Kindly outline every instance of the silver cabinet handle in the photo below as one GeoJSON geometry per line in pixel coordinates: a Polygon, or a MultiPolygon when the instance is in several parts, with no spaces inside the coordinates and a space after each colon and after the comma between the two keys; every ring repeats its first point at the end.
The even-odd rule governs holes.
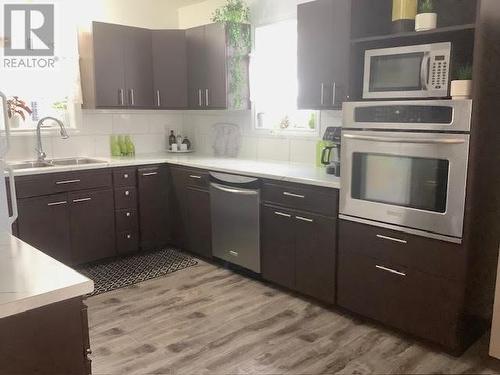
{"type": "Polygon", "coordinates": [[[72,180],[58,181],[57,180],[56,185],[61,185],[72,184],[81,182],[81,180],[79,179],[74,179],[76,180],[72,180]]]}
{"type": "Polygon", "coordinates": [[[202,177],[197,175],[190,175],[189,177],[193,179],[202,179],[202,177]]]}
{"type": "Polygon", "coordinates": [[[321,105],[324,105],[325,84],[323,83],[321,83],[321,105]]]}
{"type": "Polygon", "coordinates": [[[276,211],[273,213],[278,216],[289,218],[291,218],[291,215],[289,214],[284,213],[276,211]]]}
{"type": "Polygon", "coordinates": [[[129,175],[128,174],[124,174],[123,177],[124,179],[128,179],[129,177],[129,175]]]}
{"type": "Polygon", "coordinates": [[[206,107],[209,107],[209,91],[208,87],[205,91],[205,101],[206,107]]]}
{"type": "Polygon", "coordinates": [[[298,220],[310,223],[313,223],[314,221],[315,220],[299,216],[294,217],[298,220]]]}
{"type": "Polygon", "coordinates": [[[157,106],[160,107],[161,107],[161,96],[159,88],[156,92],[157,106]]]}
{"type": "Polygon", "coordinates": [[[131,239],[133,237],[129,234],[127,234],[126,237],[127,239],[131,239]]]}
{"type": "Polygon", "coordinates": [[[126,217],[130,217],[131,215],[130,211],[129,213],[128,211],[126,214],[126,217]]]}
{"type": "Polygon", "coordinates": [[[229,254],[235,257],[238,257],[239,255],[239,253],[235,251],[229,251],[229,254]]]}
{"type": "Polygon", "coordinates": [[[145,177],[151,176],[158,175],[158,172],[150,172],[148,173],[143,173],[142,176],[145,177]]]}
{"type": "Polygon", "coordinates": [[[407,242],[408,241],[399,239],[378,234],[376,237],[382,239],[394,242],[405,244],[407,244],[407,242]]]}
{"type": "Polygon", "coordinates": [[[125,191],[124,195],[125,193],[125,196],[129,196],[130,195],[130,191],[125,191]]]}
{"type": "Polygon", "coordinates": [[[332,106],[335,106],[336,104],[336,82],[334,82],[332,88],[332,106]]]}
{"type": "Polygon", "coordinates": [[[119,104],[120,106],[124,106],[125,105],[124,96],[124,91],[123,89],[119,89],[118,93],[119,95],[119,104]]]}
{"type": "Polygon", "coordinates": [[[202,105],[202,90],[200,89],[198,89],[198,102],[200,108],[202,105]]]}
{"type": "Polygon", "coordinates": [[[411,138],[391,137],[375,136],[348,134],[343,134],[343,138],[352,139],[364,141],[376,141],[392,143],[420,144],[446,144],[450,145],[457,144],[464,144],[466,140],[457,138],[441,139],[435,139],[417,138],[413,139],[411,138]]]}
{"type": "Polygon", "coordinates": [[[283,195],[290,197],[303,199],[306,197],[303,195],[295,194],[287,192],[284,192],[283,195]]]}
{"type": "Polygon", "coordinates": [[[135,106],[135,93],[134,89],[130,89],[130,102],[132,106],[135,106]]]}
{"type": "Polygon", "coordinates": [[[58,206],[67,204],[67,201],[60,201],[58,202],[48,203],[49,208],[51,206],[58,206]]]}
{"type": "Polygon", "coordinates": [[[376,265],[376,268],[383,271],[400,276],[405,277],[407,276],[406,273],[401,272],[393,269],[378,265],[376,265]]]}
{"type": "Polygon", "coordinates": [[[77,199],[73,200],[73,203],[78,203],[87,202],[92,200],[92,198],[80,198],[82,199],[77,199]]]}

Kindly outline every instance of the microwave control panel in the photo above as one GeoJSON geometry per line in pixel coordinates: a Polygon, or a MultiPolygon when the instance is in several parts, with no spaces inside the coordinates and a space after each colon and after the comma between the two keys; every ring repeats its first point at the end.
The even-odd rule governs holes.
{"type": "Polygon", "coordinates": [[[444,88],[447,88],[449,80],[449,69],[450,59],[449,55],[436,54],[431,57],[430,66],[430,81],[429,83],[433,90],[440,90],[444,88]]]}

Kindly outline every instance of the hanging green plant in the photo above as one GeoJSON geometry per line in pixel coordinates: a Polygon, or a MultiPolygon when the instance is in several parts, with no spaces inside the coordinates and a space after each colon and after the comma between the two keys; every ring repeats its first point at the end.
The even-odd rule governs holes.
{"type": "Polygon", "coordinates": [[[251,28],[246,26],[250,23],[250,10],[245,1],[246,0],[227,0],[226,4],[220,8],[216,9],[211,21],[224,25],[226,29],[231,50],[229,61],[229,70],[231,78],[229,87],[230,95],[233,99],[233,108],[241,108],[243,105],[243,96],[242,89],[245,82],[243,68],[243,60],[249,55],[251,48],[251,28]]]}

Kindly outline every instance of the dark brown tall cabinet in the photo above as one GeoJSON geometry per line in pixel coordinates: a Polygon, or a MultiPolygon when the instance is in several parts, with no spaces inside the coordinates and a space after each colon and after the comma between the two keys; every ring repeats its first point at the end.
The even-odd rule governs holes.
{"type": "Polygon", "coordinates": [[[187,64],[186,33],[184,30],[152,30],[153,75],[154,97],[154,107],[161,109],[182,109],[187,108],[188,104],[187,97],[187,64]]]}
{"type": "Polygon", "coordinates": [[[92,34],[80,33],[80,48],[82,79],[82,88],[84,99],[84,108],[149,108],[153,106],[153,95],[152,42],[151,31],[146,29],[97,22],[93,22],[92,34]]]}
{"type": "Polygon", "coordinates": [[[170,227],[169,182],[169,170],[167,165],[138,168],[138,192],[139,214],[140,236],[140,245],[142,250],[156,250],[166,245],[170,242],[170,227]]]}
{"type": "Polygon", "coordinates": [[[340,108],[348,91],[350,48],[350,0],[317,0],[312,2],[305,3],[298,6],[298,72],[299,88],[298,107],[302,109],[333,109],[340,108]]]}
{"type": "MultiPolygon", "coordinates": [[[[239,67],[242,77],[242,82],[234,86],[233,68],[230,64],[231,49],[229,45],[225,27],[218,24],[210,24],[186,30],[188,65],[188,100],[190,109],[248,109],[249,102],[248,58],[244,58],[239,67]],[[236,95],[241,98],[241,103],[234,99],[236,95]]],[[[242,26],[248,29],[249,26],[242,26]]]]}

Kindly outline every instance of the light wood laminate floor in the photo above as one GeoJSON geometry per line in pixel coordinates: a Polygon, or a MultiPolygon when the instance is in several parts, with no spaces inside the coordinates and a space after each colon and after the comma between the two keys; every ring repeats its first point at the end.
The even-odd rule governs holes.
{"type": "Polygon", "coordinates": [[[112,374],[351,374],[375,373],[379,374],[482,373],[500,373],[500,362],[487,357],[488,336],[482,339],[459,359],[433,350],[418,342],[373,324],[364,322],[342,313],[326,309],[322,306],[207,263],[201,262],[197,266],[157,279],[88,299],[93,367],[93,373],[97,375],[112,374]]]}

